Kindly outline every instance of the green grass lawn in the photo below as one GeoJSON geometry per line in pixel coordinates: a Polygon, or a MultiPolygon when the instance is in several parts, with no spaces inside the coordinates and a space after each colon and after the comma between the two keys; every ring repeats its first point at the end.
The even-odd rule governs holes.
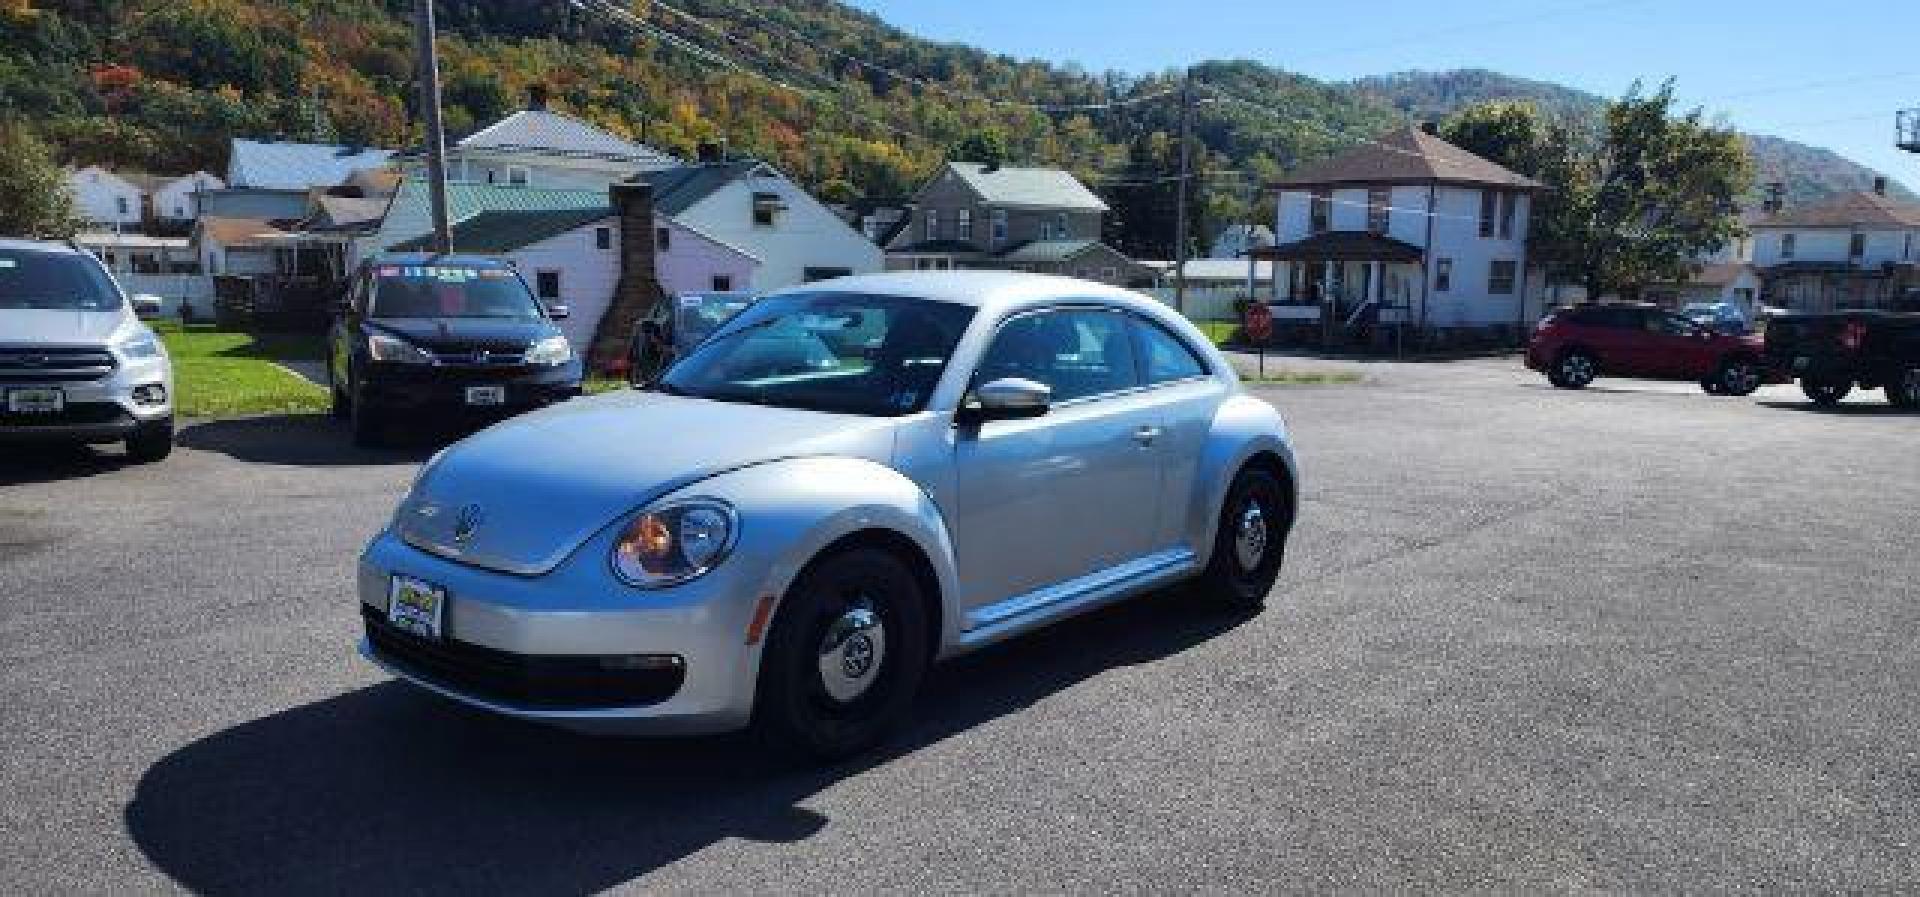
{"type": "Polygon", "coordinates": [[[218,417],[268,413],[307,413],[325,411],[329,402],[326,391],[274,362],[285,360],[317,360],[325,357],[324,338],[317,334],[248,334],[203,327],[183,327],[177,322],[165,321],[152,324],[168,348],[175,369],[176,415],[183,418],[218,417]]]}
{"type": "Polygon", "coordinates": [[[1239,325],[1233,321],[1215,320],[1202,320],[1193,322],[1214,345],[1221,345],[1231,338],[1238,329],[1239,325]]]}

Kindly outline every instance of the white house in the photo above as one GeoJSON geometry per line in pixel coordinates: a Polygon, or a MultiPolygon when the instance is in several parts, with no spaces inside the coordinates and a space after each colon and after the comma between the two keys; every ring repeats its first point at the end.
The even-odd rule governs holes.
{"type": "MultiPolygon", "coordinates": [[[[625,139],[575,117],[549,109],[544,88],[538,85],[531,88],[528,108],[510,114],[488,126],[448,145],[446,156],[447,176],[450,181],[509,186],[602,190],[639,173],[680,166],[681,160],[654,148],[625,139]]],[[[418,176],[424,172],[425,161],[417,155],[407,155],[401,163],[407,172],[418,176]]]]}
{"type": "Polygon", "coordinates": [[[754,276],[754,288],[768,290],[850,274],[879,272],[884,266],[883,250],[772,166],[756,160],[710,161],[642,174],[636,179],[652,185],[655,211],[724,244],[736,247],[760,261],[754,276]]]}
{"type": "Polygon", "coordinates": [[[77,212],[88,223],[107,230],[137,229],[143,223],[144,193],[140,187],[128,179],[98,166],[89,166],[68,173],[67,181],[74,198],[77,212]]]}
{"type": "Polygon", "coordinates": [[[1765,281],[1764,294],[1769,304],[1804,311],[1883,307],[1913,290],[1920,290],[1920,204],[1900,201],[1887,196],[1885,179],[1879,179],[1873,190],[1846,194],[1807,207],[1782,210],[1751,225],[1754,242],[1754,263],[1765,281]]]}
{"type": "Polygon", "coordinates": [[[279,254],[286,241],[287,233],[267,220],[254,218],[229,218],[208,215],[200,217],[195,223],[190,242],[199,260],[202,272],[209,275],[270,275],[281,271],[279,254]]]}
{"type": "MultiPolygon", "coordinates": [[[[571,314],[560,327],[579,348],[588,345],[603,314],[608,309],[621,274],[623,240],[622,219],[605,190],[548,190],[504,186],[456,185],[449,190],[462,196],[451,234],[456,252],[495,255],[510,259],[542,301],[567,305],[571,314]]],[[[652,241],[654,275],[667,294],[754,289],[758,260],[743,250],[656,212],[650,232],[640,237],[652,241]]],[[[413,207],[422,202],[404,184],[388,219],[422,220],[413,207]]],[[[424,227],[416,236],[383,247],[395,251],[425,251],[432,245],[424,227]]]]}
{"type": "Polygon", "coordinates": [[[182,223],[191,221],[200,215],[200,195],[206,192],[223,189],[226,185],[222,179],[204,171],[196,171],[190,174],[164,179],[149,193],[154,217],[164,221],[182,223]]]}
{"type": "Polygon", "coordinates": [[[1275,260],[1275,295],[1295,309],[1276,310],[1276,316],[1319,320],[1329,329],[1374,313],[1379,321],[1407,323],[1424,330],[1519,330],[1532,321],[1523,303],[1522,272],[1527,269],[1526,240],[1532,196],[1543,185],[1442,140],[1424,128],[1410,126],[1380,136],[1330,160],[1304,168],[1272,186],[1279,192],[1275,247],[1252,251],[1254,258],[1275,260]]]}

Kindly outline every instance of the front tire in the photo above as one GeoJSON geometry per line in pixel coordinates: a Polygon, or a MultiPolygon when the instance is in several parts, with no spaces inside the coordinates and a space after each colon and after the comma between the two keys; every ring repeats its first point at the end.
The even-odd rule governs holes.
{"type": "Polygon", "coordinates": [[[142,424],[124,441],[128,456],[137,463],[151,463],[163,460],[171,454],[175,440],[173,420],[167,419],[160,421],[142,424]]]}
{"type": "Polygon", "coordinates": [[[909,567],[892,554],[877,549],[861,548],[830,555],[813,563],[794,583],[779,608],[762,654],[753,723],[762,738],[777,747],[794,748],[823,761],[855,756],[875,746],[906,717],[929,662],[927,598],[909,567]]]}
{"type": "Polygon", "coordinates": [[[1831,407],[1836,405],[1852,391],[1852,383],[1840,381],[1821,381],[1802,379],[1801,384],[1802,391],[1816,406],[1831,407]]]}
{"type": "Polygon", "coordinates": [[[1889,403],[1899,408],[1913,408],[1920,407],[1920,363],[1905,366],[1895,372],[1895,376],[1884,387],[1889,403]]]}
{"type": "Polygon", "coordinates": [[[1550,375],[1550,382],[1555,386],[1567,389],[1581,389],[1591,384],[1598,375],[1598,361],[1591,355],[1578,349],[1563,354],[1555,363],[1550,375]]]}
{"type": "Polygon", "coordinates": [[[351,409],[351,402],[333,373],[332,365],[328,364],[328,378],[331,401],[329,410],[332,417],[344,421],[350,417],[351,409]]]}
{"type": "Polygon", "coordinates": [[[1257,610],[1263,607],[1280,571],[1290,511],[1286,489],[1273,473],[1259,468],[1245,468],[1236,477],[1224,501],[1208,566],[1193,584],[1209,598],[1233,609],[1257,610]]]}
{"type": "Polygon", "coordinates": [[[1759,368],[1752,360],[1744,358],[1732,358],[1723,362],[1714,376],[1713,381],[1718,388],[1715,394],[1742,397],[1751,395],[1760,387],[1762,378],[1759,368]]]}

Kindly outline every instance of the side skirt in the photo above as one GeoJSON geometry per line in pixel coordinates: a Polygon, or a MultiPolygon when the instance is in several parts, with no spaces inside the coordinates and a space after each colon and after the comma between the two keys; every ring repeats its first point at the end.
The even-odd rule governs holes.
{"type": "Polygon", "coordinates": [[[1179,581],[1198,571],[1195,554],[1185,547],[1169,549],[979,608],[967,614],[955,652],[969,651],[1115,601],[1179,581]]]}

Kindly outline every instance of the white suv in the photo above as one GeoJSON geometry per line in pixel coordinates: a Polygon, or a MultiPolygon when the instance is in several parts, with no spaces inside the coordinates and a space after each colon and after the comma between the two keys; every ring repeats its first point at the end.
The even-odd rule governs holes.
{"type": "Polygon", "coordinates": [[[170,454],[173,443],[173,376],[166,350],[103,266],[89,252],[68,244],[0,239],[0,445],[23,442],[101,443],[124,441],[131,459],[156,462],[170,454]]]}

